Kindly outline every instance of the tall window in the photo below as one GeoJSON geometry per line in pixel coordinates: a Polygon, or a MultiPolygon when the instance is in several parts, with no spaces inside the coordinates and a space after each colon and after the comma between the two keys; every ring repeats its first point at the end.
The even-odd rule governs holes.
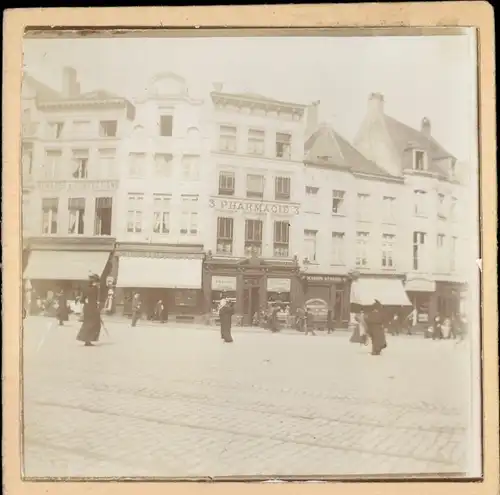
{"type": "Polygon", "coordinates": [[[273,250],[274,257],[289,257],[289,239],[290,225],[288,221],[275,221],[274,224],[274,252],[273,250]]]}
{"type": "Polygon", "coordinates": [[[128,197],[127,227],[127,232],[132,233],[138,233],[142,232],[143,212],[144,198],[144,194],[129,194],[128,197]]]}
{"type": "Polygon", "coordinates": [[[95,203],[94,235],[98,236],[111,235],[112,227],[112,204],[113,200],[112,197],[97,197],[95,203]]]}
{"type": "Polygon", "coordinates": [[[233,218],[227,217],[217,217],[217,254],[231,255],[233,251],[233,225],[234,223],[233,218]]]}
{"type": "Polygon", "coordinates": [[[395,220],[395,210],[396,198],[394,197],[388,196],[384,196],[383,199],[383,218],[386,223],[393,223],[395,220]]]}
{"type": "Polygon", "coordinates": [[[438,193],[438,216],[441,218],[446,218],[446,199],[444,194],[442,193],[438,193]]]}
{"type": "Polygon", "coordinates": [[[394,268],[394,255],[395,235],[391,234],[382,234],[382,258],[381,263],[383,268],[394,268]]]}
{"type": "Polygon", "coordinates": [[[345,195],[345,191],[339,190],[333,190],[332,193],[332,213],[337,214],[343,214],[344,208],[345,195]]]}
{"type": "Polygon", "coordinates": [[[234,126],[220,125],[219,144],[219,150],[226,152],[236,152],[237,146],[237,128],[234,126]]]}
{"type": "Polygon", "coordinates": [[[198,235],[198,195],[183,195],[182,198],[181,224],[180,235],[198,235]]]}
{"type": "Polygon", "coordinates": [[[114,149],[99,149],[99,161],[98,178],[103,179],[115,178],[115,172],[114,168],[115,164],[116,150],[114,149]]]}
{"type": "Polygon", "coordinates": [[[171,195],[158,194],[154,194],[153,199],[154,206],[154,210],[153,215],[154,215],[153,224],[153,232],[157,234],[169,234],[170,230],[170,221],[171,199],[171,195]]]}
{"type": "Polygon", "coordinates": [[[64,126],[64,122],[50,122],[47,124],[48,132],[48,139],[59,139],[62,137],[64,126]]]}
{"type": "Polygon", "coordinates": [[[436,239],[436,247],[437,271],[441,273],[446,270],[446,261],[445,240],[445,234],[439,233],[436,239]]]}
{"type": "Polygon", "coordinates": [[[457,205],[458,201],[456,197],[452,197],[450,203],[450,212],[449,217],[451,221],[456,221],[457,219],[457,205]]]}
{"type": "Polygon", "coordinates": [[[72,175],[74,179],[87,179],[89,176],[89,161],[88,150],[84,149],[79,150],[73,150],[73,159],[74,167],[72,175]]]}
{"type": "Polygon", "coordinates": [[[426,216],[427,209],[426,205],[427,195],[426,191],[420,190],[415,190],[414,193],[414,212],[415,216],[426,216]]]}
{"type": "Polygon", "coordinates": [[[247,198],[263,198],[264,194],[264,176],[259,175],[247,174],[247,190],[246,194],[247,198]]]}
{"type": "Polygon", "coordinates": [[[42,198],[42,234],[56,234],[58,229],[58,198],[42,198]]]}
{"type": "Polygon", "coordinates": [[[33,152],[32,148],[30,148],[23,146],[22,153],[22,171],[23,177],[29,177],[32,175],[33,163],[33,152]]]}
{"type": "Polygon", "coordinates": [[[248,134],[248,153],[256,155],[263,155],[265,148],[265,135],[264,131],[252,129],[249,129],[248,134]]]}
{"type": "Polygon", "coordinates": [[[219,174],[219,182],[218,195],[233,196],[235,192],[235,176],[234,172],[222,171],[219,174]]]}
{"type": "Polygon", "coordinates": [[[289,200],[291,195],[291,179],[288,177],[275,177],[275,200],[289,200]]]}
{"type": "Polygon", "coordinates": [[[69,222],[68,233],[73,234],[83,235],[84,233],[85,202],[85,198],[69,198],[68,203],[69,222]]]}
{"type": "Polygon", "coordinates": [[[458,240],[457,237],[452,237],[450,240],[450,269],[451,273],[456,271],[456,266],[457,244],[458,240]]]}
{"type": "Polygon", "coordinates": [[[171,115],[163,115],[161,116],[160,117],[160,126],[159,124],[160,130],[160,136],[167,137],[171,137],[173,134],[173,116],[171,115]]]}
{"type": "Polygon", "coordinates": [[[288,133],[276,133],[276,157],[286,159],[291,159],[291,135],[288,133]]]}
{"type": "Polygon", "coordinates": [[[128,168],[130,177],[145,177],[146,153],[130,153],[129,156],[128,168]]]}
{"type": "Polygon", "coordinates": [[[415,231],[413,234],[413,270],[423,270],[426,264],[425,254],[426,242],[426,233],[422,232],[415,231]]]}
{"type": "Polygon", "coordinates": [[[245,256],[250,256],[253,254],[260,256],[262,253],[262,244],[263,222],[260,220],[247,219],[245,222],[245,256]]]}
{"type": "Polygon", "coordinates": [[[332,264],[336,265],[340,265],[344,264],[344,250],[345,234],[342,232],[332,232],[332,264]]]}
{"type": "Polygon", "coordinates": [[[356,267],[366,267],[368,264],[368,250],[369,232],[356,232],[356,267]]]}
{"type": "Polygon", "coordinates": [[[184,155],[182,158],[182,170],[183,180],[189,181],[190,180],[197,180],[199,176],[199,156],[195,155],[184,155]]]}
{"type": "Polygon", "coordinates": [[[59,179],[63,178],[62,169],[62,154],[60,150],[46,150],[45,160],[44,167],[44,179],[59,179]]]}
{"type": "Polygon", "coordinates": [[[417,171],[422,171],[426,170],[426,153],[423,151],[419,150],[415,150],[414,152],[413,163],[413,169],[417,171]]]}
{"type": "Polygon", "coordinates": [[[173,156],[170,154],[155,154],[155,175],[158,177],[171,177],[172,173],[172,168],[173,156]]]}
{"type": "Polygon", "coordinates": [[[99,126],[99,136],[102,137],[116,137],[117,133],[117,124],[118,124],[116,120],[112,120],[108,121],[100,121],[99,126]]]}
{"type": "Polygon", "coordinates": [[[316,250],[317,246],[317,230],[304,230],[304,252],[305,256],[309,262],[315,262],[316,260],[317,254],[316,250]]]}
{"type": "Polygon", "coordinates": [[[74,121],[72,125],[72,131],[73,137],[78,138],[87,138],[92,134],[91,132],[90,121],[86,121],[78,120],[79,121],[74,121]]]}
{"type": "Polygon", "coordinates": [[[358,219],[365,220],[369,219],[370,215],[370,195],[363,193],[358,193],[357,198],[357,204],[358,206],[357,211],[358,215],[358,219]]]}

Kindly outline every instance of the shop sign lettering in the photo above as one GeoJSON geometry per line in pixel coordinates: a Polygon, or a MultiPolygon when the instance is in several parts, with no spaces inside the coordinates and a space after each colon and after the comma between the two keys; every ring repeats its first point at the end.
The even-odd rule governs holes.
{"type": "Polygon", "coordinates": [[[73,191],[82,191],[86,190],[101,191],[108,191],[117,189],[118,182],[113,180],[104,180],[92,181],[82,180],[80,181],[43,181],[39,182],[40,189],[46,191],[60,191],[64,190],[73,191]]]}
{"type": "Polygon", "coordinates": [[[232,211],[239,211],[251,213],[269,213],[291,215],[298,215],[300,211],[299,206],[293,205],[274,203],[267,203],[247,201],[239,201],[211,199],[209,201],[209,207],[232,211]]]}
{"type": "Polygon", "coordinates": [[[267,292],[278,292],[289,293],[291,289],[291,280],[289,279],[267,278],[267,292]]]}
{"type": "Polygon", "coordinates": [[[211,285],[212,290],[221,291],[236,291],[236,277],[228,276],[212,276],[212,280],[211,285]]]}
{"type": "Polygon", "coordinates": [[[306,275],[306,280],[310,282],[327,282],[338,283],[342,283],[345,281],[342,277],[330,275],[306,275]]]}

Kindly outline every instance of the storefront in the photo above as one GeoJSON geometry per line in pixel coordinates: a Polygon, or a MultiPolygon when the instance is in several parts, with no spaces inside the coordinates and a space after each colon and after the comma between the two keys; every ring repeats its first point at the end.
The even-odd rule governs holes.
{"type": "Polygon", "coordinates": [[[436,300],[434,296],[436,289],[436,285],[435,281],[422,278],[408,278],[405,283],[405,289],[412,305],[413,311],[410,322],[412,327],[426,327],[431,324],[435,317],[436,313],[436,300]]]}
{"type": "Polygon", "coordinates": [[[297,263],[293,261],[279,263],[254,257],[241,260],[235,259],[214,258],[207,256],[204,267],[204,289],[205,311],[210,314],[223,293],[226,298],[235,298],[235,313],[242,318],[243,324],[247,325],[251,324],[254,315],[267,307],[269,302],[282,302],[284,306],[289,305],[289,311],[293,312],[296,306],[296,302],[300,297],[301,290],[297,263]]]}
{"type": "Polygon", "coordinates": [[[308,305],[313,305],[319,308],[320,306],[333,311],[333,319],[336,324],[347,324],[349,320],[350,288],[350,278],[347,276],[342,276],[326,274],[311,274],[307,273],[302,275],[303,285],[303,304],[308,305]]]}
{"type": "Polygon", "coordinates": [[[132,298],[135,293],[140,293],[142,304],[142,316],[149,319],[153,317],[156,305],[160,300],[163,304],[165,314],[170,320],[181,321],[197,321],[203,313],[202,282],[202,267],[204,254],[201,246],[173,246],[165,245],[120,243],[117,247],[118,267],[116,285],[116,302],[118,314],[130,315],[132,311],[132,298]]]}
{"type": "Polygon", "coordinates": [[[441,318],[451,318],[464,312],[464,301],[466,298],[466,284],[452,282],[436,281],[435,301],[435,305],[437,313],[441,318]]]}
{"type": "MultiPolygon", "coordinates": [[[[23,285],[28,294],[24,294],[24,298],[28,303],[27,311],[31,314],[42,313],[44,308],[53,303],[56,294],[60,291],[64,291],[68,302],[74,301],[83,295],[88,284],[88,277],[91,272],[101,277],[101,285],[105,285],[106,279],[114,270],[112,252],[114,248],[115,240],[107,238],[34,238],[30,240],[29,251],[29,257],[23,275],[23,285]]],[[[100,297],[105,300],[106,294],[104,290],[100,297]]]]}

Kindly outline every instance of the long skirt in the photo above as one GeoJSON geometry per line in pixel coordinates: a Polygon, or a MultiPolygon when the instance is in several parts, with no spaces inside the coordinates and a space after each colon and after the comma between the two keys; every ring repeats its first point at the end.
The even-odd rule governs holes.
{"type": "Polygon", "coordinates": [[[381,351],[387,347],[384,327],[377,325],[370,328],[370,335],[372,342],[372,354],[377,355],[381,353],[381,351]]]}
{"type": "Polygon", "coordinates": [[[233,339],[231,333],[231,325],[226,323],[222,323],[221,326],[221,335],[222,339],[226,342],[233,342],[233,339]]]}
{"type": "Polygon", "coordinates": [[[100,315],[92,316],[94,317],[85,318],[79,331],[76,337],[78,341],[85,342],[95,342],[99,340],[101,325],[100,315]]]}

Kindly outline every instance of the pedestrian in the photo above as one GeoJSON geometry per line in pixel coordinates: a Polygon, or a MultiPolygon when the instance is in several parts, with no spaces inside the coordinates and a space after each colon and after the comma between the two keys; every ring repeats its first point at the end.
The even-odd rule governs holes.
{"type": "Polygon", "coordinates": [[[389,324],[389,331],[391,335],[396,336],[400,334],[401,328],[398,314],[396,312],[389,324]]]}
{"type": "Polygon", "coordinates": [[[367,316],[366,320],[368,336],[370,337],[372,344],[372,355],[380,355],[383,349],[387,348],[387,342],[386,342],[384,326],[384,317],[382,311],[382,304],[376,299],[371,311],[367,316]]]}
{"type": "Polygon", "coordinates": [[[273,333],[275,333],[279,331],[279,320],[278,318],[279,308],[277,304],[274,304],[271,309],[270,322],[270,328],[273,333]]]}
{"type": "Polygon", "coordinates": [[[101,318],[99,306],[99,281],[100,279],[98,275],[93,274],[89,276],[89,285],[84,299],[83,312],[83,322],[77,336],[77,340],[85,343],[85,346],[93,346],[92,343],[98,341],[99,339],[101,327],[101,318]]]}
{"type": "Polygon", "coordinates": [[[450,339],[452,335],[452,328],[451,319],[449,318],[445,318],[443,323],[441,327],[442,334],[442,338],[446,340],[450,339]]]}
{"type": "Polygon", "coordinates": [[[158,300],[155,307],[154,317],[156,321],[158,321],[163,324],[165,322],[164,317],[164,305],[162,300],[158,300]]]}
{"type": "Polygon", "coordinates": [[[132,319],[131,326],[136,328],[137,322],[140,318],[141,314],[142,301],[141,303],[140,293],[135,293],[133,297],[132,304],[132,319]]]}
{"type": "Polygon", "coordinates": [[[219,303],[217,308],[217,312],[219,316],[220,328],[220,336],[222,340],[224,340],[224,336],[222,324],[221,313],[222,308],[224,308],[226,306],[228,302],[226,298],[225,298],[223,294],[222,297],[219,303]]]}
{"type": "Polygon", "coordinates": [[[313,336],[317,336],[314,330],[314,316],[311,311],[309,307],[307,307],[305,313],[305,335],[309,335],[309,331],[313,336]]]}
{"type": "Polygon", "coordinates": [[[355,316],[353,332],[350,339],[350,343],[357,343],[365,345],[367,344],[367,338],[368,340],[367,331],[365,313],[363,309],[361,309],[359,314],[355,316]]]}
{"type": "Polygon", "coordinates": [[[63,326],[65,322],[69,320],[69,312],[67,300],[64,290],[61,290],[57,295],[57,300],[56,302],[57,306],[56,313],[56,317],[58,321],[59,326],[63,326]]]}
{"type": "Polygon", "coordinates": [[[437,315],[434,320],[434,323],[432,329],[432,339],[435,340],[441,340],[443,337],[442,330],[441,319],[439,315],[437,315]]]}
{"type": "Polygon", "coordinates": [[[333,313],[332,309],[329,309],[327,313],[327,333],[329,334],[333,333],[334,329],[333,318],[333,313]]]}
{"type": "Polygon", "coordinates": [[[232,343],[233,339],[231,334],[232,318],[234,311],[233,302],[227,302],[219,309],[219,315],[221,330],[221,334],[222,340],[226,343],[232,343]]]}

